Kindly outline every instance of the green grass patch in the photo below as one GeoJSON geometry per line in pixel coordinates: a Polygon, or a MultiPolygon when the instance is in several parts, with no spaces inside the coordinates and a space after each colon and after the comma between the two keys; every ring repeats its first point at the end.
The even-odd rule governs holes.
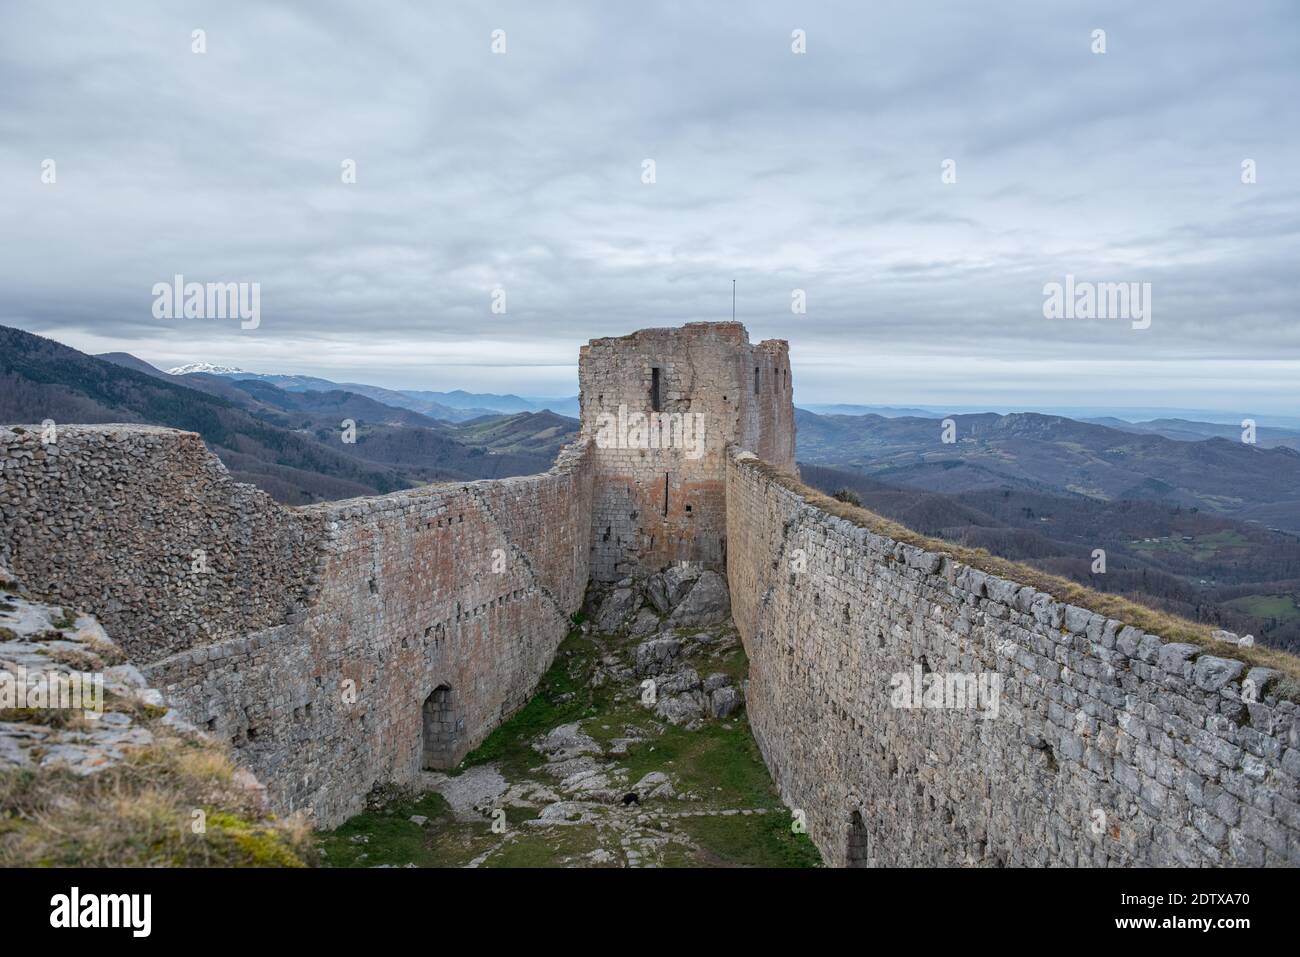
{"type": "Polygon", "coordinates": [[[1300,607],[1298,607],[1294,595],[1248,595],[1225,602],[1227,606],[1255,617],[1269,619],[1277,619],[1280,623],[1300,619],[1300,607]]]}
{"type": "Polygon", "coordinates": [[[820,855],[806,834],[796,834],[791,831],[792,820],[788,812],[746,816],[742,815],[695,817],[682,819],[678,822],[682,828],[702,849],[696,855],[696,865],[742,867],[785,868],[808,868],[822,866],[820,855]]]}
{"type": "Polygon", "coordinates": [[[1129,546],[1134,552],[1150,556],[1157,553],[1177,555],[1189,557],[1198,562],[1204,562],[1219,558],[1220,549],[1238,549],[1250,546],[1250,541],[1238,531],[1229,529],[1207,535],[1195,536],[1192,541],[1184,541],[1181,536],[1172,536],[1160,538],[1149,541],[1145,540],[1134,542],[1129,546]]]}
{"type": "Polygon", "coordinates": [[[629,753],[620,763],[629,770],[629,781],[633,784],[650,771],[664,771],[674,779],[678,792],[692,791],[709,806],[729,808],[777,807],[781,804],[746,722],[742,719],[722,722],[707,722],[694,731],[671,726],[658,738],[632,745],[629,753]]]}
{"type": "Polygon", "coordinates": [[[589,826],[559,826],[537,831],[521,830],[485,860],[483,866],[490,868],[541,868],[589,865],[582,857],[601,846],[596,828],[589,826]]]}
{"type": "Polygon", "coordinates": [[[749,669],[749,662],[746,654],[742,646],[738,645],[715,658],[713,657],[700,659],[698,669],[703,679],[716,672],[727,674],[737,686],[748,677],[749,669]]]}
{"type": "Polygon", "coordinates": [[[64,607],[60,609],[60,617],[52,622],[54,629],[70,629],[74,627],[78,617],[77,612],[73,609],[64,607]]]}
{"type": "MultiPolygon", "coordinates": [[[[395,802],[379,810],[371,810],[355,816],[333,831],[321,833],[318,844],[322,853],[321,864],[331,867],[371,867],[381,864],[401,866],[411,862],[423,867],[445,866],[445,859],[438,853],[432,838],[438,827],[438,822],[450,823],[451,813],[446,800],[435,792],[429,792],[415,799],[395,802]],[[420,825],[409,820],[413,815],[424,816],[434,825],[420,825]],[[353,841],[357,837],[365,838],[364,843],[353,841]]],[[[489,825],[485,822],[481,829],[486,831],[489,825]]]]}

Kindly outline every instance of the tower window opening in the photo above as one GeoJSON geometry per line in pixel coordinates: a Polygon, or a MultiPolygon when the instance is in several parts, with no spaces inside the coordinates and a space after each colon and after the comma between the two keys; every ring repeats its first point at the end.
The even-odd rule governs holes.
{"type": "Polygon", "coordinates": [[[652,368],[651,395],[651,403],[652,411],[657,412],[661,412],[661,386],[660,369],[656,367],[652,368]]]}
{"type": "Polygon", "coordinates": [[[754,394],[757,395],[760,391],[760,372],[759,367],[754,367],[754,394]]]}

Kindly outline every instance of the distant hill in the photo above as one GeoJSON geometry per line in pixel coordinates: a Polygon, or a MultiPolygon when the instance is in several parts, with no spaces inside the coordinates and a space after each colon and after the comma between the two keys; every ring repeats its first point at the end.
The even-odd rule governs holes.
{"type": "MultiPolygon", "coordinates": [[[[286,392],[296,393],[345,391],[372,399],[390,407],[407,409],[432,418],[449,422],[460,421],[481,414],[490,414],[490,410],[460,410],[431,401],[414,398],[401,392],[359,383],[340,383],[311,376],[266,374],[237,371],[220,375],[232,381],[254,381],[269,385],[286,392]]],[[[179,377],[184,378],[198,373],[189,373],[179,377]]]]}
{"type": "MultiPolygon", "coordinates": [[[[256,380],[290,392],[322,391],[326,392],[342,390],[365,396],[393,407],[408,409],[439,420],[455,422],[492,415],[550,411],[558,414],[576,416],[579,412],[578,396],[552,399],[521,397],[513,394],[471,393],[461,390],[445,392],[422,390],[394,390],[362,383],[341,382],[305,375],[259,373],[202,362],[195,362],[167,370],[168,374],[179,375],[201,374],[218,375],[237,380],[256,380]]],[[[119,354],[137,363],[141,361],[124,353],[119,354]]]]}
{"type": "Polygon", "coordinates": [[[845,467],[899,485],[952,494],[994,488],[1078,494],[1104,501],[1144,499],[1196,509],[1300,532],[1300,453],[1284,446],[1266,448],[1232,439],[1216,437],[1190,442],[1036,413],[955,415],[956,443],[941,442],[941,423],[932,418],[820,415],[801,409],[796,410],[798,458],[807,463],[845,467]]]}
{"type": "Polygon", "coordinates": [[[1098,589],[1131,597],[1184,616],[1255,637],[1272,646],[1300,652],[1300,536],[1210,513],[1151,501],[1106,501],[1075,494],[1003,487],[948,493],[901,486],[851,470],[800,463],[803,480],[829,494],[848,488],[866,507],[928,535],[988,551],[1002,557],[1030,564],[1098,589]],[[1104,549],[1107,561],[1104,573],[1094,573],[1095,549],[1104,549]]]}
{"type": "Polygon", "coordinates": [[[901,417],[905,416],[925,418],[942,418],[944,414],[918,408],[846,404],[825,404],[811,403],[799,407],[821,415],[847,415],[856,416],[872,414],[884,417],[901,417]]]}
{"type": "Polygon", "coordinates": [[[538,411],[530,402],[514,395],[474,394],[459,390],[444,392],[409,390],[403,390],[402,394],[414,399],[432,402],[449,408],[481,414],[493,411],[506,413],[538,411]]]}
{"type": "Polygon", "coordinates": [[[37,423],[47,418],[66,423],[144,423],[197,431],[237,479],[259,485],[280,501],[292,504],[387,492],[424,483],[526,474],[546,470],[559,448],[576,433],[577,421],[533,413],[504,417],[501,426],[480,418],[462,436],[457,426],[344,389],[285,391],[259,375],[245,378],[194,372],[172,377],[126,353],[109,353],[103,360],[20,330],[0,326],[0,423],[37,423]],[[341,421],[346,418],[356,421],[356,444],[342,443],[341,421]]]}
{"type": "MultiPolygon", "coordinates": [[[[1207,438],[1223,438],[1233,441],[1239,441],[1242,433],[1241,425],[1204,422],[1177,418],[1166,418],[1135,422],[1109,417],[1098,419],[1089,419],[1084,421],[1125,431],[1159,435],[1178,441],[1201,441],[1207,438]]],[[[1256,428],[1256,442],[1260,447],[1269,448],[1280,446],[1300,450],[1300,430],[1261,426],[1256,428]]]]}
{"type": "Polygon", "coordinates": [[[566,416],[578,416],[580,409],[579,397],[547,398],[523,397],[511,394],[469,393],[462,390],[447,392],[417,391],[403,390],[404,395],[479,415],[486,413],[542,412],[547,411],[566,416]]]}
{"type": "Polygon", "coordinates": [[[396,490],[410,483],[394,470],[365,463],[340,450],[264,422],[223,399],[130,368],[96,359],[50,340],[12,328],[0,327],[0,421],[7,423],[33,423],[49,417],[57,422],[80,423],[132,422],[166,426],[199,432],[241,481],[256,481],[254,473],[239,466],[257,460],[259,474],[277,478],[283,501],[304,501],[396,490]]]}
{"type": "Polygon", "coordinates": [[[111,352],[93,356],[95,358],[138,371],[156,377],[163,378],[168,374],[149,363],[125,352],[111,352]]]}

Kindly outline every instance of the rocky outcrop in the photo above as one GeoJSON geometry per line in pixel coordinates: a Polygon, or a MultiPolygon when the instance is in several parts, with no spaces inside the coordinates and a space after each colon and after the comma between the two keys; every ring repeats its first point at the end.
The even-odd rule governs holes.
{"type": "Polygon", "coordinates": [[[726,582],[722,576],[712,571],[704,571],[672,611],[669,620],[674,627],[698,627],[718,624],[730,619],[730,599],[726,582]]]}
{"type": "Polygon", "coordinates": [[[298,823],[273,821],[263,785],[249,772],[232,764],[226,746],[192,726],[152,688],[94,616],[32,599],[0,566],[0,822],[0,866],[296,866],[313,861],[315,853],[298,823]]]}
{"type": "Polygon", "coordinates": [[[587,604],[593,613],[592,626],[600,632],[645,638],[634,647],[632,672],[639,678],[657,717],[673,725],[692,725],[708,718],[720,719],[730,716],[744,703],[740,692],[726,675],[714,673],[706,683],[686,662],[695,648],[711,646],[717,639],[703,628],[707,626],[730,626],[730,600],[725,578],[697,565],[685,564],[670,567],[641,579],[627,578],[611,586],[593,585],[587,604]]]}
{"type": "Polygon", "coordinates": [[[602,632],[616,634],[628,631],[635,635],[650,634],[662,620],[670,628],[697,628],[721,624],[731,619],[730,597],[726,579],[717,573],[689,563],[671,567],[642,579],[625,578],[611,587],[596,587],[588,600],[592,625],[602,632]]]}
{"type": "Polygon", "coordinates": [[[198,735],[193,726],[165,704],[161,693],[150,686],[93,616],[30,599],[21,593],[13,576],[0,566],[0,770],[64,770],[80,776],[92,775],[120,764],[132,750],[154,745],[155,736],[150,727],[157,721],[181,733],[198,735]]]}

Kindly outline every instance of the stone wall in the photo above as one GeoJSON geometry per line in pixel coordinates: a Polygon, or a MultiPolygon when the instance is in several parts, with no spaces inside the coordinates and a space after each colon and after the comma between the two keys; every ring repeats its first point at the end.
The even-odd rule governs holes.
{"type": "Polygon", "coordinates": [[[526,700],[554,656],[589,581],[608,582],[687,560],[725,570],[751,667],[746,703],[759,746],[785,800],[805,814],[811,838],[833,865],[1203,865],[1300,863],[1300,713],[1277,695],[1278,675],[1160,638],[827,515],[775,480],[749,449],[778,471],[794,469],[794,420],[787,345],[777,340],[751,345],[742,325],[717,322],[594,340],[581,352],[582,436],[545,475],[440,486],[302,508],[282,508],[253,487],[235,483],[194,434],[140,426],[65,426],[48,446],[34,428],[0,428],[0,556],[39,598],[96,614],[173,706],[200,727],[231,740],[281,812],[309,807],[328,826],[359,810],[373,784],[410,782],[423,766],[450,767],[526,700]],[[702,444],[640,447],[628,414],[703,415],[702,444]],[[981,694],[959,707],[930,707],[933,688],[981,694]],[[898,696],[917,683],[916,708],[898,696]]]}
{"type": "Polygon", "coordinates": [[[311,601],[322,523],[280,506],[253,486],[234,483],[197,434],[146,426],[60,426],[53,442],[43,444],[38,426],[0,429],[0,557],[31,590],[45,598],[91,610],[134,659],[148,661],[174,651],[284,622],[293,609],[311,601]]]}
{"type": "Polygon", "coordinates": [[[757,741],[785,801],[807,815],[809,834],[831,864],[970,866],[1294,865],[1300,863],[1300,723],[1296,705],[1275,695],[1277,674],[1161,639],[960,564],[949,557],[892,541],[820,511],[769,477],[748,453],[736,452],[727,471],[728,571],[735,619],[751,659],[747,706],[757,741]],[[899,693],[920,675],[922,688],[945,676],[981,675],[987,689],[1000,688],[995,708],[908,707],[899,693]]]}
{"type": "Polygon", "coordinates": [[[795,438],[787,343],[773,339],[753,346],[740,323],[691,323],[679,328],[642,330],[628,336],[592,340],[579,355],[582,432],[593,438],[595,466],[591,568],[595,581],[615,581],[632,574],[649,574],[676,562],[691,561],[721,571],[726,560],[726,444],[734,441],[784,468],[793,468],[795,438]],[[659,442],[657,429],[643,443],[634,417],[656,414],[691,417],[702,428],[697,444],[659,442]]]}
{"type": "Polygon", "coordinates": [[[281,811],[310,807],[327,826],[356,813],[374,783],[411,781],[426,761],[426,744],[438,766],[452,766],[530,696],[579,607],[589,575],[592,458],[584,441],[563,451],[554,468],[544,475],[443,486],[301,508],[282,508],[256,489],[233,482],[195,434],[136,426],[62,427],[55,444],[42,447],[34,430],[0,430],[0,459],[5,467],[0,529],[9,563],[35,594],[93,612],[110,625],[150,680],[191,722],[234,743],[239,757],[264,781],[281,811]],[[191,553],[204,548],[208,572],[194,571],[191,553]]]}

